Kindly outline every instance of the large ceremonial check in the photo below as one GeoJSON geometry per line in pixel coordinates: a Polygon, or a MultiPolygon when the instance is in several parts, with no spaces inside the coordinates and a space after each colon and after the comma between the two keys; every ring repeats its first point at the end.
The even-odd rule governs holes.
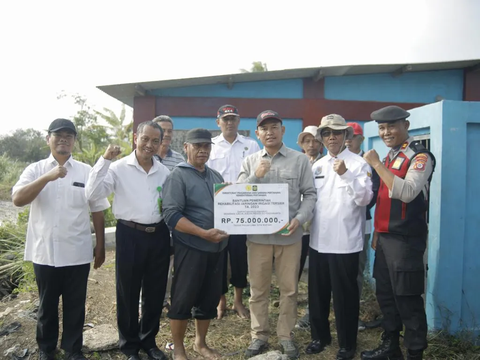
{"type": "Polygon", "coordinates": [[[215,184],[214,211],[214,224],[215,228],[223,230],[229,234],[264,234],[285,233],[289,222],[288,189],[288,184],[244,184],[215,184]]]}

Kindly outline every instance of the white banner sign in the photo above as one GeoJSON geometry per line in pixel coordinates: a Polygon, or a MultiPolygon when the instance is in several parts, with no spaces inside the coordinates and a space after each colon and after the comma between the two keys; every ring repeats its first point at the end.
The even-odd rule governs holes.
{"type": "Polygon", "coordinates": [[[214,213],[215,219],[214,224],[215,228],[223,230],[229,234],[264,234],[287,233],[286,228],[289,222],[288,184],[247,184],[215,184],[214,213]]]}

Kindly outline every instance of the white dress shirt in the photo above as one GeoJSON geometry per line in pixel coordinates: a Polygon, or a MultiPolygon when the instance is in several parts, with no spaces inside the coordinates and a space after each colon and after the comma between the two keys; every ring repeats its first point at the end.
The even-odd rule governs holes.
{"type": "Polygon", "coordinates": [[[345,254],[359,252],[363,249],[366,207],[370,202],[373,195],[371,177],[371,169],[364,159],[346,149],[335,158],[328,154],[313,164],[312,169],[317,195],[317,200],[311,227],[310,247],[321,253],[332,253],[345,254]],[[347,170],[343,175],[338,175],[333,169],[334,162],[337,158],[344,160],[347,170]]]}
{"type": "Polygon", "coordinates": [[[86,195],[88,199],[94,200],[108,196],[113,192],[114,196],[112,211],[116,219],[131,221],[142,224],[150,224],[159,223],[162,219],[158,200],[162,198],[162,188],[165,181],[170,172],[167,167],[162,164],[158,161],[152,159],[153,165],[148,174],[139,164],[134,151],[129,155],[114,162],[104,159],[103,155],[92,168],[86,188],[86,195]]]}
{"type": "MultiPolygon", "coordinates": [[[[71,156],[64,166],[67,170],[67,175],[63,178],[59,178],[46,184],[31,204],[28,223],[24,259],[37,264],[58,267],[80,265],[90,263],[93,259],[92,239],[91,232],[89,211],[98,212],[107,209],[110,205],[105,197],[93,201],[87,201],[84,187],[87,182],[91,166],[74,160],[71,156]]],[[[32,164],[26,168],[13,188],[12,194],[16,193],[19,189],[31,183],[58,165],[59,164],[51,154],[48,158],[32,164]]]]}
{"type": "Polygon", "coordinates": [[[214,143],[207,165],[220,173],[226,182],[236,183],[241,167],[243,161],[247,156],[260,150],[258,143],[254,140],[245,136],[238,134],[234,142],[230,144],[224,137],[222,133],[219,136],[212,138],[212,142],[214,143]]]}

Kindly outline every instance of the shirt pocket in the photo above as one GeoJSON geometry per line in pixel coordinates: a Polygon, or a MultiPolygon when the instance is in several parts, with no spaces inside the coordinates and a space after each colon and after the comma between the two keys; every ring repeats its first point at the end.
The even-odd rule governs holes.
{"type": "Polygon", "coordinates": [[[223,154],[215,154],[211,155],[209,160],[210,160],[211,165],[210,167],[219,172],[223,175],[226,172],[227,168],[227,157],[223,154]]]}
{"type": "Polygon", "coordinates": [[[85,188],[71,185],[72,189],[71,188],[70,195],[68,201],[69,204],[71,208],[82,208],[87,206],[87,201],[85,193],[85,188]]]}
{"type": "Polygon", "coordinates": [[[279,173],[279,177],[282,183],[288,183],[289,187],[290,190],[298,189],[299,185],[298,184],[298,175],[294,172],[290,170],[281,170],[280,168],[279,173]]]}
{"type": "Polygon", "coordinates": [[[325,183],[325,177],[323,176],[318,176],[314,178],[314,185],[316,189],[322,189],[324,187],[325,183]]]}

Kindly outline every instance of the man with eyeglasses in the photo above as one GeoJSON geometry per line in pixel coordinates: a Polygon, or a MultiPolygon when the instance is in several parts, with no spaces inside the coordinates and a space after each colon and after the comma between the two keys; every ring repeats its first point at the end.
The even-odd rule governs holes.
{"type": "MultiPolygon", "coordinates": [[[[373,196],[371,202],[367,205],[366,212],[365,232],[363,249],[359,257],[359,271],[357,279],[359,290],[359,298],[361,298],[363,289],[364,272],[367,261],[367,254],[369,247],[368,246],[372,231],[372,225],[371,220],[372,218],[370,210],[375,206],[379,187],[380,180],[378,175],[375,170],[372,169],[372,186],[373,196]]],[[[346,145],[349,151],[362,157],[364,156],[364,152],[361,148],[364,139],[362,127],[358,123],[350,122],[346,124],[353,128],[353,137],[346,140],[346,145]]],[[[365,330],[366,326],[365,322],[359,319],[358,330],[361,331],[365,330]]]]}
{"type": "Polygon", "coordinates": [[[216,350],[209,347],[205,341],[210,322],[217,314],[216,309],[222,293],[222,281],[224,254],[228,241],[228,233],[214,228],[214,184],[225,181],[220,174],[206,165],[212,148],[211,134],[207,129],[197,128],[187,132],[184,147],[188,160],[176,166],[165,183],[165,195],[163,203],[165,219],[172,232],[174,243],[174,275],[172,290],[172,304],[168,313],[174,346],[174,359],[179,360],[187,360],[184,344],[184,339],[188,321],[194,315],[196,332],[194,350],[206,359],[216,359],[221,356],[216,350]]]}
{"type": "Polygon", "coordinates": [[[13,205],[20,206],[31,204],[29,216],[25,248],[25,261],[32,261],[39,293],[39,304],[36,335],[40,360],[54,360],[59,334],[58,311],[59,297],[62,296],[63,308],[63,327],[61,347],[65,352],[65,360],[86,360],[81,351],[88,277],[91,262],[94,257],[94,269],[100,268],[105,259],[104,232],[104,211],[110,205],[105,197],[88,201],[85,195],[85,188],[91,167],[73,159],[72,154],[77,133],[75,126],[69,119],[56,119],[49,126],[47,140],[51,153],[48,158],[32,164],[26,168],[12,190],[13,205]],[[89,211],[91,210],[96,239],[96,246],[92,253],[92,241],[89,211]]]}
{"type": "Polygon", "coordinates": [[[319,128],[320,138],[329,152],[312,166],[317,196],[315,211],[311,226],[309,269],[309,305],[312,342],[306,348],[306,354],[315,354],[323,351],[326,346],[332,343],[329,320],[331,295],[333,291],[333,301],[339,349],[336,360],[353,359],[356,352],[359,310],[359,291],[357,283],[359,253],[363,250],[366,207],[373,197],[370,167],[364,159],[346,149],[346,140],[352,138],[353,130],[340,115],[332,114],[322,118],[319,128]]]}
{"type": "Polygon", "coordinates": [[[163,218],[162,207],[162,198],[165,193],[162,188],[166,179],[170,172],[163,164],[153,158],[162,142],[163,130],[158,124],[152,121],[147,121],[139,124],[134,135],[135,150],[129,155],[117,161],[113,161],[121,152],[120,147],[111,144],[93,167],[86,188],[87,199],[94,200],[114,193],[112,211],[117,220],[116,233],[116,279],[117,319],[120,351],[130,360],[139,360],[139,350],[143,350],[151,360],[166,360],[166,356],[156,345],[155,338],[159,330],[159,324],[166,287],[169,261],[170,234],[163,218]],[[139,307],[140,291],[142,300],[141,307],[142,313],[139,320],[139,307]]]}
{"type": "Polygon", "coordinates": [[[398,106],[387,106],[371,113],[371,118],[378,123],[379,136],[391,150],[382,162],[375,150],[369,150],[364,156],[365,160],[375,169],[381,179],[374,220],[375,230],[371,247],[376,250],[373,275],[376,281],[376,294],[383,316],[382,326],[384,330],[380,346],[370,351],[362,352],[361,358],[365,360],[404,359],[399,344],[399,334],[405,327],[404,340],[408,360],[422,360],[423,352],[427,347],[427,324],[423,298],[425,275],[423,259],[428,233],[426,214],[428,207],[428,190],[436,159],[421,143],[410,137],[408,131],[410,123],[407,119],[411,114],[398,106]]]}
{"type": "Polygon", "coordinates": [[[311,219],[316,197],[311,166],[308,159],[304,154],[286,147],[282,140],[285,130],[282,119],[276,111],[266,110],[257,115],[257,127],[256,134],[264,146],[262,150],[247,157],[243,162],[238,179],[238,183],[288,183],[289,214],[290,220],[286,234],[247,235],[247,252],[249,268],[251,297],[250,297],[251,331],[252,341],[245,353],[245,357],[251,357],[259,354],[267,348],[269,335],[270,335],[268,309],[273,266],[275,266],[275,272],[280,294],[279,315],[277,323],[277,334],[282,351],[292,360],[299,356],[299,351],[292,338],[292,332],[295,326],[297,313],[298,277],[299,272],[303,230],[302,225],[311,219]]]}
{"type": "MultiPolygon", "coordinates": [[[[240,122],[240,117],[237,107],[228,104],[220,107],[217,112],[217,126],[223,131],[219,136],[212,138],[213,146],[207,165],[220,173],[226,182],[235,183],[241,168],[242,161],[249,155],[254,153],[260,150],[258,143],[254,140],[239,134],[238,129],[240,122]]],[[[248,318],[248,312],[243,304],[242,296],[243,294],[243,289],[247,287],[247,274],[248,270],[246,240],[246,235],[231,235],[228,244],[225,254],[228,258],[224,261],[224,276],[222,294],[217,310],[217,318],[221,319],[224,315],[226,311],[226,299],[225,295],[228,291],[227,267],[229,258],[230,262],[231,274],[230,282],[234,288],[234,298],[233,309],[241,318],[248,318]]]]}

